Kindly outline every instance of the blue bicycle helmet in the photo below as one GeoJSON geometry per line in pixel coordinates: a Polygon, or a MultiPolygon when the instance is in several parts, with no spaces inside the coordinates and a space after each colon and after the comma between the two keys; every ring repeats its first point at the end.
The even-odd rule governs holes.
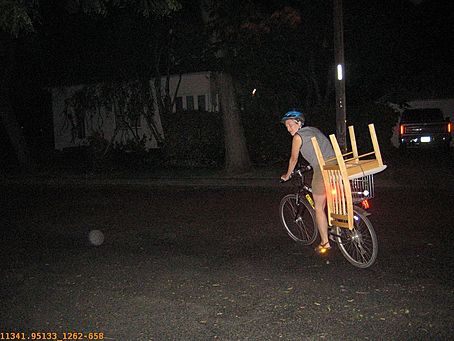
{"type": "Polygon", "coordinates": [[[281,122],[283,123],[287,120],[292,119],[301,122],[303,125],[305,121],[305,119],[304,115],[302,112],[295,110],[291,110],[293,111],[289,111],[282,117],[281,122]]]}

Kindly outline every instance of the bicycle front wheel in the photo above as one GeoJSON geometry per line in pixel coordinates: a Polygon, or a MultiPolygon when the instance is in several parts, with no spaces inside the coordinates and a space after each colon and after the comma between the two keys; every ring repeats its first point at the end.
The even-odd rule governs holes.
{"type": "Polygon", "coordinates": [[[311,205],[304,199],[297,202],[297,198],[296,194],[289,194],[281,199],[279,210],[281,221],[289,236],[295,241],[306,245],[310,245],[316,240],[318,233],[315,222],[315,212],[311,205]]]}
{"type": "Polygon", "coordinates": [[[354,208],[354,227],[351,231],[347,228],[342,228],[336,227],[335,239],[343,255],[350,263],[359,268],[368,268],[375,262],[378,252],[378,243],[376,235],[371,222],[363,213],[356,208],[354,208]]]}

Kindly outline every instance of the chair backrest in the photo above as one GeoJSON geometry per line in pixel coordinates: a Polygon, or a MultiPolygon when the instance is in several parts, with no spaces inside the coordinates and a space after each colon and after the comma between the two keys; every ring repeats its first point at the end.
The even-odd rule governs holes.
{"type": "Polygon", "coordinates": [[[335,153],[335,157],[331,159],[325,160],[322,154],[318,143],[315,137],[311,139],[322,173],[327,199],[329,225],[353,229],[353,203],[351,183],[350,180],[359,179],[358,183],[366,183],[370,187],[372,182],[368,179],[373,175],[387,168],[383,163],[376,134],[375,129],[373,124],[369,124],[369,129],[374,151],[360,155],[357,148],[355,134],[353,126],[349,126],[349,132],[352,151],[343,154],[336,138],[333,133],[329,137],[335,153]],[[368,177],[367,181],[360,179],[368,177]]]}
{"type": "Polygon", "coordinates": [[[333,135],[330,137],[336,156],[336,163],[334,163],[332,159],[329,163],[325,161],[318,143],[315,136],[311,139],[322,173],[327,198],[328,216],[328,222],[330,226],[335,226],[353,229],[353,204],[350,184],[343,157],[336,139],[333,135]]]}

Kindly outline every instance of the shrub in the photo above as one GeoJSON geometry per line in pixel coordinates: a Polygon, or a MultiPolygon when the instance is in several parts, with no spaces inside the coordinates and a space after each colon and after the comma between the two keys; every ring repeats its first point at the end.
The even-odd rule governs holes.
{"type": "Polygon", "coordinates": [[[245,133],[246,141],[252,163],[259,166],[270,165],[288,159],[291,142],[291,138],[286,129],[280,122],[280,114],[267,111],[260,112],[250,109],[250,112],[242,112],[242,121],[245,133]]]}
{"type": "Polygon", "coordinates": [[[164,129],[165,139],[162,152],[163,164],[170,166],[195,167],[222,167],[224,163],[224,144],[222,120],[221,114],[214,112],[189,111],[185,112],[173,113],[166,117],[161,117],[164,129]]]}

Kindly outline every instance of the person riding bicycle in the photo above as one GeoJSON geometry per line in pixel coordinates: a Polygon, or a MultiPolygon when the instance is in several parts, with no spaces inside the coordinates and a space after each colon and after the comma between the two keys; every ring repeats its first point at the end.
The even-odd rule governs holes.
{"type": "Polygon", "coordinates": [[[325,212],[326,198],[324,183],[320,167],[310,138],[315,136],[320,147],[324,159],[334,158],[335,154],[331,144],[327,137],[317,128],[309,126],[305,126],[305,118],[303,113],[297,110],[293,110],[288,112],[282,117],[281,121],[286,127],[289,133],[293,136],[292,141],[291,153],[287,171],[281,178],[285,181],[289,180],[297,164],[300,153],[311,166],[313,170],[312,187],[315,206],[316,222],[320,235],[321,242],[315,250],[320,254],[325,253],[331,248],[328,236],[328,224],[325,212]]]}

